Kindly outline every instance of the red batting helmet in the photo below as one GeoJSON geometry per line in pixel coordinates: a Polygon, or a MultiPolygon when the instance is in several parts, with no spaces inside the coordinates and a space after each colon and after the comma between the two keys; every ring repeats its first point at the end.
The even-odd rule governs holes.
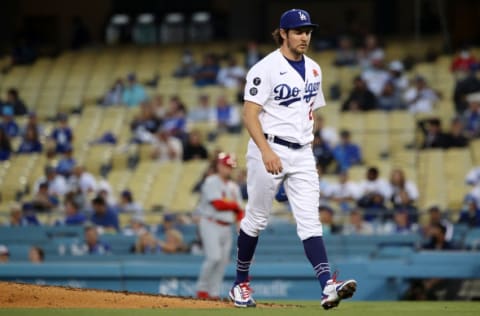
{"type": "Polygon", "coordinates": [[[234,168],[235,168],[237,164],[236,161],[235,156],[232,154],[222,152],[220,153],[219,153],[217,158],[217,162],[229,167],[234,168]]]}

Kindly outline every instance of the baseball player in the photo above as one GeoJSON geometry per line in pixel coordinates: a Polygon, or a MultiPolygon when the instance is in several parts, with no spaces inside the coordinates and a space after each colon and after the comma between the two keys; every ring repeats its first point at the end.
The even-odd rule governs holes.
{"type": "Polygon", "coordinates": [[[226,266],[229,262],[232,245],[232,226],[242,218],[244,212],[241,207],[241,202],[242,198],[239,186],[230,179],[233,168],[236,167],[236,162],[233,156],[229,154],[220,153],[217,158],[217,172],[207,177],[201,189],[201,195],[199,207],[200,218],[199,227],[200,237],[202,241],[205,258],[199,277],[197,284],[197,298],[219,298],[221,286],[223,279],[226,266]]]}
{"type": "Polygon", "coordinates": [[[322,236],[322,227],[318,216],[319,194],[319,181],[311,145],[313,138],[314,111],[325,104],[321,86],[322,73],[318,64],[305,55],[311,38],[311,33],[318,25],[312,24],[308,12],[298,9],[287,10],[281,17],[279,28],[272,33],[279,47],[251,68],[247,76],[247,82],[245,87],[243,116],[245,125],[251,137],[247,151],[247,181],[248,199],[245,216],[241,222],[237,245],[238,245],[236,279],[229,295],[236,307],[256,307],[249,281],[249,269],[261,230],[265,229],[272,206],[272,201],[282,180],[297,224],[297,233],[303,243],[306,255],[311,263],[322,288],[321,305],[326,309],[336,307],[341,300],[352,296],[356,288],[356,280],[337,281],[335,276],[331,277],[330,269],[322,236]]]}

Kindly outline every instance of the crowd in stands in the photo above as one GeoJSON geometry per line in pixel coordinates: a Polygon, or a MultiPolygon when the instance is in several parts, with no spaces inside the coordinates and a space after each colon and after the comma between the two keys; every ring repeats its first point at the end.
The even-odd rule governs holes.
{"type": "MultiPolygon", "coordinates": [[[[103,179],[97,179],[76,161],[73,145],[75,135],[67,114],[61,112],[54,118],[55,126],[47,135],[35,112],[30,111],[15,88],[11,88],[0,102],[0,161],[10,160],[13,155],[40,153],[56,161],[55,165],[46,165],[44,177],[35,182],[29,200],[11,207],[6,226],[42,225],[36,215],[43,213],[53,213],[59,216],[53,225],[85,225],[84,241],[70,249],[72,255],[112,253],[109,244],[102,241],[102,233],[112,233],[138,236],[138,240],[132,247],[132,253],[164,253],[187,252],[190,248],[183,239],[179,229],[168,227],[169,217],[160,228],[150,228],[144,221],[145,210],[135,199],[132,192],[126,188],[117,199],[113,194],[110,184],[103,179]],[[129,225],[121,228],[119,214],[131,214],[129,225]],[[16,120],[20,116],[26,116],[25,126],[19,126],[16,120]],[[14,149],[12,139],[22,139],[14,149]],[[162,229],[163,239],[158,239],[157,229],[162,229]]],[[[449,221],[444,217],[445,211],[433,206],[428,211],[428,224],[422,224],[420,220],[421,210],[417,210],[419,191],[414,179],[408,179],[402,169],[394,169],[387,179],[376,166],[369,167],[363,180],[355,182],[349,179],[349,171],[352,167],[364,164],[361,145],[352,141],[351,130],[335,130],[324,117],[319,117],[315,125],[313,147],[320,175],[328,173],[336,176],[335,181],[320,178],[321,197],[319,214],[326,234],[340,234],[353,235],[421,233],[430,242],[424,246],[429,249],[445,249],[456,246],[451,243],[453,224],[460,223],[472,227],[480,227],[480,171],[477,167],[468,174],[466,180],[473,188],[465,197],[464,205],[458,218],[449,221]]],[[[139,109],[129,126],[131,133],[129,144],[152,145],[148,158],[159,162],[172,161],[206,160],[217,155],[208,151],[206,141],[213,141],[223,133],[239,133],[242,129],[238,100],[230,100],[226,95],[212,96],[200,90],[196,104],[185,104],[181,96],[150,95],[148,86],[156,84],[157,78],[150,82],[140,82],[134,72],[123,78],[112,78],[112,85],[98,101],[100,107],[122,106],[139,109]],[[206,122],[213,126],[208,136],[188,126],[206,122]]],[[[352,89],[343,94],[340,111],[347,112],[380,110],[387,111],[407,111],[413,114],[434,112],[443,95],[431,87],[426,77],[418,74],[411,78],[407,75],[408,64],[404,61],[387,59],[385,52],[374,35],[367,35],[362,46],[357,48],[349,37],[340,38],[334,61],[335,66],[358,69],[358,75],[354,76],[352,89]]],[[[418,123],[425,136],[417,149],[467,147],[470,140],[480,137],[480,80],[474,75],[480,63],[468,49],[463,49],[453,59],[450,70],[457,80],[454,90],[455,117],[452,117],[448,132],[442,129],[442,121],[438,118],[429,118],[418,123]]],[[[176,78],[191,78],[194,86],[199,88],[211,85],[242,91],[246,70],[263,57],[256,43],[249,43],[243,64],[230,55],[221,56],[205,53],[200,63],[189,49],[184,51],[179,65],[172,75],[176,78]]],[[[244,200],[248,198],[246,187],[246,170],[240,170],[236,179],[241,188],[244,200]]],[[[43,260],[44,255],[41,249],[32,249],[32,260],[43,260]]],[[[9,252],[0,246],[0,258],[9,252]]],[[[198,192],[202,179],[194,188],[185,188],[198,192]]],[[[211,173],[213,168],[210,164],[203,177],[211,173]]],[[[109,138],[95,141],[115,141],[109,138]]]]}

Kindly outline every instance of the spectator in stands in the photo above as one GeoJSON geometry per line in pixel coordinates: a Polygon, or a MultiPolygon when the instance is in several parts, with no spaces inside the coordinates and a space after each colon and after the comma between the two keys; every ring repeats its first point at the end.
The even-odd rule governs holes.
{"type": "Polygon", "coordinates": [[[106,94],[101,101],[101,105],[105,106],[118,105],[122,104],[123,103],[124,83],[122,78],[118,78],[106,94]]]}
{"type": "Polygon", "coordinates": [[[237,60],[232,56],[227,57],[227,66],[221,67],[218,73],[217,78],[217,83],[222,86],[226,88],[233,89],[238,88],[245,79],[246,75],[246,71],[242,66],[238,65],[237,60]]]}
{"type": "Polygon", "coordinates": [[[153,144],[153,151],[151,155],[152,159],[160,162],[169,161],[177,161],[183,159],[183,147],[182,143],[178,138],[171,136],[170,132],[162,129],[157,132],[155,141],[153,144]]]}
{"type": "Polygon", "coordinates": [[[154,114],[155,118],[161,122],[163,121],[167,113],[167,109],[164,103],[164,96],[159,94],[156,94],[152,99],[150,103],[150,105],[154,114]]]}
{"type": "Polygon", "coordinates": [[[342,111],[365,111],[372,110],[377,108],[377,100],[374,94],[368,89],[365,80],[358,76],[353,79],[353,89],[350,93],[349,96],[342,106],[342,111]]]}
{"type": "Polygon", "coordinates": [[[476,186],[480,184],[480,167],[472,167],[474,168],[470,169],[465,177],[465,184],[472,186],[476,186]]]}
{"type": "Polygon", "coordinates": [[[385,70],[384,63],[384,59],[383,53],[377,52],[371,55],[371,66],[364,70],[361,75],[362,78],[365,82],[368,88],[368,90],[372,92],[376,97],[380,96],[383,90],[384,85],[390,78],[389,71],[385,70]]]}
{"type": "Polygon", "coordinates": [[[375,167],[371,167],[367,170],[365,179],[358,184],[359,195],[360,197],[357,204],[361,207],[366,209],[365,220],[371,221],[376,219],[383,220],[387,214],[386,201],[392,196],[391,187],[387,181],[379,176],[379,170],[375,167]]]}
{"type": "Polygon", "coordinates": [[[137,242],[135,246],[135,253],[139,253],[143,254],[150,253],[177,253],[186,251],[186,247],[183,241],[183,236],[178,230],[174,229],[170,229],[165,232],[165,241],[157,240],[153,234],[149,232],[145,232],[139,236],[137,242]]]}
{"type": "Polygon", "coordinates": [[[472,53],[468,47],[463,47],[458,51],[456,56],[453,59],[451,64],[450,69],[453,73],[458,75],[458,73],[466,73],[470,72],[471,69],[477,66],[478,62],[478,61],[472,53]]]}
{"type": "Polygon", "coordinates": [[[131,214],[137,216],[143,216],[144,211],[142,207],[138,202],[134,201],[133,195],[131,191],[129,190],[123,190],[120,195],[120,201],[117,207],[118,207],[118,211],[121,213],[126,213],[131,214]]]}
{"type": "MultiPolygon", "coordinates": [[[[133,215],[131,217],[127,226],[123,228],[122,233],[127,236],[137,236],[137,237],[148,231],[148,227],[145,223],[144,218],[143,216],[133,215]]],[[[133,248],[131,252],[134,252],[133,248]]]]}
{"type": "Polygon", "coordinates": [[[137,106],[148,99],[148,97],[144,87],[139,82],[138,84],[136,76],[134,73],[130,73],[127,77],[127,84],[124,88],[122,96],[122,103],[128,106],[128,107],[132,107],[137,106]]]}
{"type": "Polygon", "coordinates": [[[185,144],[183,152],[183,161],[187,161],[197,159],[205,160],[208,159],[208,153],[206,148],[202,142],[200,131],[194,130],[189,133],[186,144],[185,144]]]}
{"type": "Polygon", "coordinates": [[[429,230],[427,234],[429,241],[421,247],[424,249],[431,250],[450,250],[455,249],[453,245],[447,237],[447,227],[440,223],[436,223],[431,225],[429,230]]]}
{"type": "Polygon", "coordinates": [[[28,203],[23,203],[22,207],[23,219],[27,221],[27,225],[35,226],[39,226],[43,224],[39,221],[39,220],[36,215],[36,211],[32,204],[27,202],[28,203]]]}
{"type": "Polygon", "coordinates": [[[476,199],[467,198],[464,203],[464,207],[462,209],[458,220],[458,224],[464,224],[470,227],[471,228],[480,228],[480,209],[477,204],[475,200],[476,199]]]}
{"type": "Polygon", "coordinates": [[[192,53],[190,49],[185,49],[182,54],[180,64],[175,70],[173,74],[174,77],[181,78],[192,76],[194,73],[196,68],[196,64],[192,53]]]}
{"type": "MultiPolygon", "coordinates": [[[[456,298],[462,283],[450,279],[434,278],[422,279],[415,279],[411,280],[411,285],[406,295],[406,299],[425,300],[450,300],[456,298]]],[[[453,250],[456,248],[445,238],[446,230],[445,225],[437,224],[433,226],[429,236],[429,241],[422,246],[422,249],[443,251],[446,250],[453,250]]]]}
{"type": "Polygon", "coordinates": [[[381,93],[377,98],[378,104],[378,108],[385,111],[400,110],[405,109],[405,105],[402,98],[400,93],[395,87],[393,82],[389,80],[385,84],[381,93]]]}
{"type": "Polygon", "coordinates": [[[68,116],[62,113],[57,114],[57,120],[58,124],[51,133],[50,138],[55,142],[56,146],[56,153],[64,153],[72,144],[74,136],[72,128],[68,125],[68,116]]]}
{"type": "Polygon", "coordinates": [[[44,170],[45,174],[46,175],[37,180],[34,186],[33,190],[34,194],[38,192],[41,183],[48,183],[48,191],[49,195],[57,196],[59,198],[65,195],[68,190],[68,186],[66,182],[64,177],[58,174],[57,173],[55,168],[50,166],[46,166],[44,170]]]}
{"type": "Polygon", "coordinates": [[[416,223],[412,222],[409,210],[404,208],[397,208],[394,213],[393,221],[387,221],[384,225],[382,229],[382,233],[387,234],[410,234],[418,232],[418,226],[416,223]]]}
{"type": "Polygon", "coordinates": [[[451,121],[450,130],[446,135],[446,148],[463,148],[468,146],[469,140],[465,135],[464,132],[464,128],[462,120],[459,118],[455,118],[451,121]]]}
{"type": "Polygon", "coordinates": [[[429,87],[425,78],[421,76],[417,76],[413,81],[413,85],[408,88],[405,92],[403,96],[408,109],[412,114],[419,113],[430,113],[433,111],[435,104],[439,99],[439,95],[435,91],[429,87]]]}
{"type": "Polygon", "coordinates": [[[343,36],[338,39],[338,47],[335,52],[334,65],[337,66],[354,66],[358,64],[357,53],[353,46],[352,40],[349,37],[343,36]]]}
{"type": "Polygon", "coordinates": [[[226,95],[221,95],[217,98],[216,107],[216,114],[217,130],[220,132],[239,133],[241,130],[241,121],[240,114],[238,110],[235,106],[228,102],[226,95]]]}
{"type": "Polygon", "coordinates": [[[398,208],[403,209],[412,210],[416,209],[416,203],[419,197],[419,193],[416,184],[412,181],[406,179],[404,171],[401,169],[395,169],[391,172],[389,184],[390,188],[388,190],[391,194],[388,198],[392,203],[394,208],[398,208]]]}
{"type": "Polygon", "coordinates": [[[9,217],[9,221],[7,222],[7,226],[14,227],[26,226],[28,225],[27,221],[23,218],[23,213],[21,207],[21,206],[16,203],[10,207],[9,217]]]}
{"type": "Polygon", "coordinates": [[[325,118],[321,115],[317,115],[316,117],[314,129],[314,134],[319,134],[323,140],[325,142],[332,148],[336,145],[337,145],[339,139],[337,131],[334,127],[325,125],[325,118]]]}
{"type": "Polygon", "coordinates": [[[210,103],[210,99],[209,95],[205,94],[201,94],[198,98],[198,104],[191,109],[188,114],[188,120],[193,123],[204,122],[214,122],[216,114],[210,103]]]}
{"type": "Polygon", "coordinates": [[[72,255],[76,256],[89,255],[105,255],[110,253],[111,249],[110,245],[106,243],[101,241],[98,236],[97,227],[93,225],[87,225],[84,230],[84,242],[79,245],[74,243],[71,247],[71,251],[72,255]]]}
{"type": "Polygon", "coordinates": [[[316,160],[317,167],[321,168],[322,171],[325,172],[334,159],[333,153],[329,145],[325,142],[323,140],[320,135],[316,133],[313,140],[312,145],[312,149],[314,156],[316,160]]]}
{"type": "Polygon", "coordinates": [[[49,193],[49,182],[40,183],[38,190],[34,195],[31,201],[32,206],[36,212],[52,212],[59,204],[59,198],[55,195],[49,193]]]}
{"type": "Polygon", "coordinates": [[[156,239],[154,235],[150,232],[146,231],[143,231],[138,237],[133,249],[133,252],[137,254],[160,253],[162,252],[162,248],[160,244],[160,241],[156,239]]]}
{"type": "Polygon", "coordinates": [[[404,70],[404,66],[402,62],[398,60],[395,60],[389,63],[389,73],[390,77],[389,79],[393,84],[396,93],[404,94],[402,93],[407,89],[409,84],[408,77],[405,75],[404,70]]]}
{"type": "Polygon", "coordinates": [[[171,213],[167,213],[163,215],[163,220],[160,226],[157,227],[157,233],[165,234],[168,230],[173,229],[178,229],[179,223],[178,219],[177,214],[171,213]]]}
{"type": "Polygon", "coordinates": [[[220,67],[216,58],[213,54],[205,54],[203,58],[203,63],[197,68],[193,74],[194,84],[198,87],[202,87],[217,84],[217,78],[220,67]]]}
{"type": "Polygon", "coordinates": [[[93,210],[92,211],[91,222],[98,226],[102,227],[103,229],[111,231],[113,230],[118,232],[120,228],[119,226],[119,222],[117,213],[107,205],[105,200],[100,197],[95,197],[91,202],[93,210]]]}
{"type": "Polygon", "coordinates": [[[324,205],[319,207],[319,213],[320,221],[322,224],[323,232],[323,236],[328,235],[341,233],[342,227],[334,222],[334,213],[333,209],[327,206],[324,205]]]}
{"type": "Polygon", "coordinates": [[[349,222],[344,225],[342,232],[345,235],[370,235],[374,234],[374,228],[372,224],[364,220],[363,217],[362,211],[358,209],[355,209],[350,212],[349,217],[349,222]]]}
{"type": "Polygon", "coordinates": [[[6,245],[0,244],[0,264],[8,263],[10,255],[8,247],[6,245]]]}
{"type": "Polygon", "coordinates": [[[361,164],[362,160],[361,150],[359,146],[351,142],[351,133],[347,130],[342,130],[340,134],[340,142],[333,150],[333,155],[338,165],[337,170],[339,172],[348,170],[351,166],[361,164]]]}
{"type": "Polygon", "coordinates": [[[63,222],[64,223],[59,223],[57,224],[72,225],[82,225],[86,223],[87,222],[87,218],[80,210],[79,206],[75,200],[73,199],[65,199],[64,203],[65,211],[65,218],[63,222]]]}
{"type": "Polygon", "coordinates": [[[183,237],[182,233],[178,230],[173,228],[165,231],[165,240],[160,242],[162,249],[163,252],[168,253],[177,253],[186,252],[188,249],[187,245],[183,242],[183,237]]]}
{"type": "Polygon", "coordinates": [[[245,54],[245,69],[249,69],[255,64],[263,58],[264,56],[260,51],[257,43],[252,41],[247,44],[247,46],[245,54]]]}
{"type": "Polygon", "coordinates": [[[133,142],[138,143],[152,143],[154,140],[154,135],[157,131],[161,125],[161,120],[157,118],[155,113],[152,107],[149,103],[145,102],[140,105],[140,110],[138,115],[134,118],[130,124],[130,129],[133,135],[133,142]]]}
{"type": "Polygon", "coordinates": [[[433,206],[428,209],[429,218],[428,219],[427,225],[423,228],[423,232],[426,237],[430,237],[437,234],[438,232],[437,230],[439,225],[444,226],[445,230],[444,236],[446,241],[451,241],[453,237],[454,226],[448,219],[443,216],[441,209],[437,206],[433,206]]]}
{"type": "Polygon", "coordinates": [[[43,127],[38,120],[38,116],[37,116],[36,112],[29,112],[27,116],[27,120],[25,124],[22,129],[21,133],[24,138],[29,127],[31,127],[35,128],[39,137],[44,136],[45,136],[43,127]]]}
{"type": "Polygon", "coordinates": [[[62,175],[63,176],[67,179],[72,175],[74,169],[77,164],[77,162],[73,154],[73,147],[71,146],[67,146],[64,153],[60,159],[59,160],[56,169],[58,174],[62,175]]]}
{"type": "Polygon", "coordinates": [[[68,180],[68,185],[71,191],[79,190],[85,196],[92,193],[96,192],[97,188],[97,182],[95,178],[91,173],[87,171],[83,165],[76,165],[73,169],[71,175],[68,180]]]}
{"type": "Polygon", "coordinates": [[[164,130],[168,131],[171,135],[183,140],[186,135],[186,124],[187,112],[186,107],[178,96],[173,96],[170,101],[170,105],[161,128],[164,130]]]}
{"type": "Polygon", "coordinates": [[[8,136],[12,138],[18,136],[20,133],[20,129],[17,123],[15,122],[13,110],[11,106],[4,106],[2,110],[2,120],[0,124],[0,129],[3,129],[8,136]]]}
{"type": "Polygon", "coordinates": [[[372,60],[380,58],[384,59],[384,51],[379,44],[377,37],[373,34],[369,34],[365,36],[364,43],[363,47],[359,51],[358,55],[359,61],[360,66],[364,69],[369,69],[372,65],[372,60]]]}
{"type": "Polygon", "coordinates": [[[447,148],[447,135],[442,131],[441,122],[438,118],[434,118],[424,122],[420,123],[421,127],[424,131],[425,134],[423,143],[421,148],[425,149],[432,148],[447,148]]]}
{"type": "Polygon", "coordinates": [[[32,125],[29,125],[26,130],[23,139],[18,148],[17,151],[18,154],[22,154],[41,153],[43,148],[43,146],[39,139],[39,137],[38,132],[36,127],[32,125]]]}
{"type": "Polygon", "coordinates": [[[29,210],[29,207],[22,208],[18,203],[13,203],[10,207],[10,217],[7,226],[13,227],[36,226],[40,225],[40,224],[34,213],[29,210]]]}
{"type": "Polygon", "coordinates": [[[45,258],[45,254],[43,249],[37,246],[32,246],[29,250],[29,255],[28,255],[30,263],[39,264],[44,262],[45,258]]]}
{"type": "Polygon", "coordinates": [[[19,96],[18,90],[14,88],[10,88],[7,92],[7,97],[2,106],[2,114],[3,112],[3,108],[8,107],[12,109],[14,117],[15,116],[26,115],[28,111],[27,107],[26,106],[19,96]]]}
{"type": "Polygon", "coordinates": [[[455,108],[458,115],[462,115],[468,107],[468,103],[467,96],[476,92],[480,92],[480,79],[476,75],[475,71],[471,70],[465,78],[457,80],[454,90],[454,94],[453,98],[455,103],[455,108]]]}
{"type": "Polygon", "coordinates": [[[0,161],[4,161],[9,160],[10,156],[12,152],[12,147],[9,136],[6,133],[1,127],[0,129],[0,161]]]}
{"type": "Polygon", "coordinates": [[[356,205],[356,201],[359,197],[358,187],[355,183],[349,180],[347,171],[342,171],[338,176],[338,182],[331,184],[324,189],[326,190],[321,190],[321,197],[329,201],[336,203],[342,211],[347,212],[351,210],[356,205]]]}
{"type": "Polygon", "coordinates": [[[480,136],[480,92],[476,92],[468,95],[467,98],[468,105],[468,109],[464,111],[463,116],[462,114],[463,123],[467,137],[472,138],[476,138],[480,136]]]}
{"type": "Polygon", "coordinates": [[[106,178],[102,177],[100,177],[97,181],[96,190],[96,194],[104,198],[104,199],[107,203],[107,205],[113,207],[117,204],[116,200],[112,187],[106,178]]]}

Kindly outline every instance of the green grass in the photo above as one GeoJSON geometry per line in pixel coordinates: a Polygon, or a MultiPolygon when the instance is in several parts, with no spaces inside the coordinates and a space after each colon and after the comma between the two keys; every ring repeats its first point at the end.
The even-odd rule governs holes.
{"type": "Polygon", "coordinates": [[[325,311],[320,307],[318,302],[285,302],[285,304],[291,304],[292,306],[277,308],[233,309],[210,309],[200,310],[178,309],[135,309],[123,310],[101,309],[0,309],[0,315],[17,316],[59,316],[70,315],[79,316],[83,315],[88,316],[155,316],[162,315],[185,316],[211,315],[226,316],[253,316],[257,315],[266,316],[281,316],[285,315],[306,316],[318,316],[322,314],[334,316],[350,315],[359,316],[406,316],[410,315],[429,316],[457,315],[466,316],[480,315],[480,303],[476,302],[344,302],[335,310],[325,311]]]}

